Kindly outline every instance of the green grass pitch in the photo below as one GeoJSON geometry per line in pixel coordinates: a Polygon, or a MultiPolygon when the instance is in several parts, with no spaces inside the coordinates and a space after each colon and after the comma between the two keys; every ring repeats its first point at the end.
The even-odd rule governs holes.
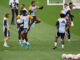
{"type": "MultiPolygon", "coordinates": [[[[55,24],[57,20],[59,17],[60,10],[62,9],[62,6],[47,6],[46,2],[47,4],[47,1],[45,0],[34,0],[40,3],[36,4],[40,6],[42,5],[40,4],[44,4],[44,8],[41,12],[41,10],[38,10],[36,15],[41,19],[41,23],[37,25],[33,28],[31,30],[29,33],[28,37],[29,39],[29,43],[30,41],[31,46],[29,50],[26,50],[25,47],[23,48],[22,49],[18,42],[18,38],[16,37],[18,37],[16,25],[11,25],[11,29],[10,30],[11,34],[11,38],[8,42],[8,45],[11,47],[7,48],[4,48],[3,45],[3,40],[4,38],[3,31],[2,27],[3,29],[3,19],[4,15],[6,12],[10,12],[11,14],[11,11],[9,5],[9,0],[0,0],[0,60],[65,60],[67,59],[62,59],[61,56],[61,54],[66,53],[70,53],[75,54],[80,53],[80,10],[73,10],[72,13],[75,17],[74,18],[74,22],[75,26],[71,28],[71,42],[69,45],[66,38],[65,43],[65,50],[61,50],[61,45],[59,42],[58,46],[59,47],[55,50],[52,49],[54,43],[54,39],[56,32],[56,28],[55,24]]],[[[20,0],[20,4],[24,3],[24,5],[25,3],[27,10],[30,5],[30,2],[33,0],[20,0]]],[[[9,22],[10,24],[11,18],[10,16],[9,22]]]]}

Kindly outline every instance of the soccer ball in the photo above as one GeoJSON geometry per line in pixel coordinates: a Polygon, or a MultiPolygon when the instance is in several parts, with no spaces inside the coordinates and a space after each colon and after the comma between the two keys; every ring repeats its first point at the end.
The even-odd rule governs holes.
{"type": "Polygon", "coordinates": [[[72,54],[68,54],[66,57],[67,59],[71,59],[73,55],[72,54]]]}
{"type": "Polygon", "coordinates": [[[67,57],[65,56],[68,54],[62,54],[62,57],[63,59],[67,57]]]}
{"type": "Polygon", "coordinates": [[[73,55],[72,58],[72,59],[77,60],[78,58],[78,56],[77,55],[73,55]]]}
{"type": "Polygon", "coordinates": [[[77,54],[78,59],[80,59],[80,54],[77,54]]]}
{"type": "Polygon", "coordinates": [[[18,25],[20,23],[20,19],[18,19],[17,21],[18,25]]]}

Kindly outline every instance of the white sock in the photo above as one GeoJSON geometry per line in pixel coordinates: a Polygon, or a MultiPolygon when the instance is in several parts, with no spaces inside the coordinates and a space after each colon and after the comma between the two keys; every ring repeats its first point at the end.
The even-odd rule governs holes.
{"type": "Polygon", "coordinates": [[[71,23],[72,28],[74,25],[73,20],[71,23]]]}
{"type": "Polygon", "coordinates": [[[21,41],[21,39],[18,40],[21,41]]]}
{"type": "Polygon", "coordinates": [[[26,42],[26,44],[29,44],[29,42],[26,42]]]}
{"type": "Polygon", "coordinates": [[[69,41],[71,40],[69,39],[68,39],[69,41]]]}
{"type": "Polygon", "coordinates": [[[57,46],[57,42],[55,42],[55,48],[57,46]]]}
{"type": "Polygon", "coordinates": [[[4,42],[5,47],[7,44],[7,42],[4,42]]]}
{"type": "Polygon", "coordinates": [[[62,44],[62,48],[64,48],[64,44],[62,44]]]}
{"type": "Polygon", "coordinates": [[[25,39],[24,38],[23,43],[26,43],[25,39]]]}
{"type": "Polygon", "coordinates": [[[19,44],[21,44],[21,40],[19,40],[19,44]]]}

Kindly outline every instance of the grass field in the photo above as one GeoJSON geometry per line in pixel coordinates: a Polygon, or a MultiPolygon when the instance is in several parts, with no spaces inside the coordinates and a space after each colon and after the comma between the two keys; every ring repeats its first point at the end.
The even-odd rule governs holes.
{"type": "MultiPolygon", "coordinates": [[[[33,28],[31,30],[29,33],[28,38],[29,36],[29,41],[31,45],[30,49],[28,50],[25,49],[25,47],[23,48],[22,49],[18,42],[18,38],[16,37],[18,37],[16,25],[11,25],[11,29],[10,30],[11,34],[11,38],[8,42],[8,45],[11,47],[7,48],[4,48],[3,45],[3,39],[4,37],[2,27],[3,29],[3,19],[4,15],[6,12],[10,12],[11,14],[11,11],[9,5],[9,0],[1,0],[0,3],[0,60],[65,60],[67,59],[62,59],[61,56],[61,54],[66,53],[70,53],[75,54],[80,53],[80,26],[79,28],[80,24],[80,10],[73,10],[72,12],[75,17],[74,18],[74,22],[75,26],[71,28],[71,42],[69,45],[66,38],[65,43],[65,50],[61,50],[61,45],[59,42],[58,46],[59,47],[55,50],[52,49],[54,43],[54,39],[56,32],[56,28],[55,24],[57,20],[59,17],[60,10],[62,9],[62,6],[47,6],[46,2],[47,4],[46,0],[35,0],[40,3],[36,5],[38,5],[41,6],[39,5],[44,4],[44,8],[41,12],[41,10],[38,10],[36,15],[41,19],[41,23],[37,25],[33,28]]],[[[24,5],[25,3],[27,10],[30,5],[30,2],[33,0],[20,0],[20,4],[24,3],[24,5]]],[[[9,22],[10,24],[11,18],[10,16],[9,22]]]]}

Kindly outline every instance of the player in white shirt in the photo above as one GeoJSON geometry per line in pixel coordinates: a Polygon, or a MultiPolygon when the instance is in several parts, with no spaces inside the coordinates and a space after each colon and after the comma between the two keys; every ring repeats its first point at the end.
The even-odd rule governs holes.
{"type": "Polygon", "coordinates": [[[23,12],[23,19],[22,17],[24,24],[23,22],[24,27],[23,25],[23,31],[21,33],[22,37],[26,40],[26,43],[25,42],[22,43],[22,47],[24,47],[24,46],[27,42],[26,50],[27,49],[31,46],[30,45],[28,41],[27,32],[28,34],[28,29],[30,28],[29,23],[29,19],[33,20],[37,18],[35,18],[30,15],[26,15],[26,11],[24,9],[23,12]]]}
{"type": "Polygon", "coordinates": [[[31,4],[30,8],[29,6],[29,11],[30,15],[34,17],[36,17],[36,19],[36,20],[31,21],[30,23],[30,27],[36,25],[34,24],[40,23],[40,19],[37,17],[36,16],[36,12],[38,8],[39,9],[41,10],[45,7],[42,5],[41,7],[37,6],[35,1],[32,1],[31,4]]]}
{"type": "Polygon", "coordinates": [[[61,18],[59,18],[56,24],[57,28],[57,32],[55,40],[54,47],[53,49],[56,49],[57,47],[57,41],[60,36],[61,36],[62,42],[62,49],[64,49],[64,39],[66,30],[66,26],[67,22],[66,19],[66,15],[64,14],[60,14],[61,18]]]}
{"type": "Polygon", "coordinates": [[[3,27],[4,37],[5,35],[4,40],[4,47],[8,47],[7,43],[10,37],[10,32],[9,28],[8,19],[10,15],[10,13],[6,13],[3,21],[3,27]]]}
{"type": "MultiPolygon", "coordinates": [[[[73,21],[73,17],[74,17],[71,13],[72,7],[72,3],[69,3],[69,7],[67,4],[64,4],[64,8],[61,12],[61,13],[66,14],[66,18],[68,23],[67,26],[67,31],[68,39],[68,43],[72,42],[71,41],[70,39],[71,37],[70,30],[70,26],[74,26],[73,21]],[[71,20],[71,21],[70,22],[70,20],[71,20]]],[[[62,40],[59,41],[62,42],[62,40]]]]}

